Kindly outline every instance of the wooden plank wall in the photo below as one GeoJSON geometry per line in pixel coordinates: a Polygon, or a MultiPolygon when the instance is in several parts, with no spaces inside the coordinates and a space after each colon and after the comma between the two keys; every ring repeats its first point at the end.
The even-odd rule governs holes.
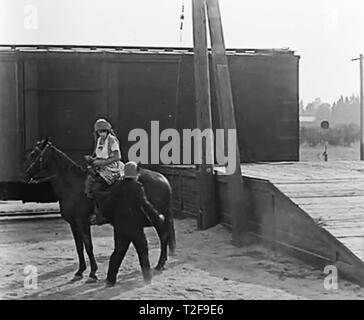
{"type": "Polygon", "coordinates": [[[177,214],[182,214],[194,217],[199,218],[198,189],[196,181],[196,175],[195,170],[190,167],[173,167],[161,166],[159,170],[162,173],[167,177],[172,187],[173,192],[172,195],[172,210],[177,214]]]}
{"type": "Polygon", "coordinates": [[[20,179],[21,157],[23,150],[23,116],[22,109],[23,97],[22,95],[23,91],[22,86],[23,64],[16,60],[14,56],[3,57],[0,59],[0,181],[12,182],[20,179]]]}

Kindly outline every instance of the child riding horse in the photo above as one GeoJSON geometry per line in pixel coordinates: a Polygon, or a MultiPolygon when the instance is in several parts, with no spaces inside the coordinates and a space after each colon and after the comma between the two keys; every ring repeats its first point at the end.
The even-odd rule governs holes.
{"type": "MultiPolygon", "coordinates": [[[[87,155],[83,157],[90,165],[90,171],[85,182],[85,193],[90,199],[94,198],[94,193],[98,191],[104,190],[121,178],[124,165],[121,161],[121,153],[118,139],[113,131],[110,123],[104,119],[98,119],[94,125],[94,131],[96,146],[92,156],[87,155]]],[[[95,203],[95,213],[90,219],[91,224],[96,224],[100,225],[106,223],[106,221],[98,207],[97,203],[95,203]]]]}

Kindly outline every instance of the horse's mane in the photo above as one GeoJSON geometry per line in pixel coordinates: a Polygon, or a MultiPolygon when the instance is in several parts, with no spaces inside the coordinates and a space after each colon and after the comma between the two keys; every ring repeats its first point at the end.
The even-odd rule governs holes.
{"type": "Polygon", "coordinates": [[[52,145],[53,150],[54,150],[59,157],[58,157],[61,161],[61,163],[60,164],[62,169],[67,170],[65,169],[70,169],[77,173],[81,176],[82,175],[83,176],[87,173],[87,169],[84,168],[78,164],[73,160],[65,153],[59,149],[52,145]]]}

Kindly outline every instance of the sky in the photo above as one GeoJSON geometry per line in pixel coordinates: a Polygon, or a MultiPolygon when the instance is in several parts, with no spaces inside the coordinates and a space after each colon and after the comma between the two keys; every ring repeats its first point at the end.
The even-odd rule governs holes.
{"type": "MultiPolygon", "coordinates": [[[[290,48],[300,56],[300,98],[306,104],[319,97],[324,102],[332,103],[342,95],[346,96],[359,93],[359,64],[350,60],[364,53],[364,37],[360,34],[364,27],[364,0],[219,0],[220,5],[226,48],[290,48]]],[[[51,44],[145,46],[176,46],[193,47],[192,0],[11,0],[0,0],[0,44],[51,44]],[[182,32],[180,32],[180,18],[183,4],[185,17],[182,32]]]]}

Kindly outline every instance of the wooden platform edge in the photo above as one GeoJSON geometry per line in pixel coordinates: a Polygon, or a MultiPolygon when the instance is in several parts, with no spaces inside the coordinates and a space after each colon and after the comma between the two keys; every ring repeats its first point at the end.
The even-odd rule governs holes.
{"type": "Polygon", "coordinates": [[[327,230],[317,224],[315,220],[272,183],[267,180],[244,177],[245,183],[250,194],[250,209],[249,229],[252,234],[261,239],[264,244],[274,251],[277,250],[283,251],[315,267],[320,267],[323,272],[326,266],[334,266],[338,269],[339,276],[364,287],[364,263],[348,248],[327,230]]]}
{"type": "MultiPolygon", "coordinates": [[[[254,239],[273,251],[280,251],[297,258],[323,271],[326,266],[336,266],[340,277],[364,287],[364,263],[356,255],[334,236],[330,232],[319,226],[313,218],[268,180],[243,176],[244,184],[244,190],[242,194],[245,209],[248,213],[248,227],[249,233],[254,239]]],[[[198,218],[198,208],[196,194],[197,189],[196,182],[196,175],[191,168],[163,168],[163,172],[170,180],[173,190],[173,211],[187,213],[198,218]]],[[[232,221],[227,200],[226,175],[215,174],[216,190],[216,201],[220,224],[232,227],[232,221]]]]}

